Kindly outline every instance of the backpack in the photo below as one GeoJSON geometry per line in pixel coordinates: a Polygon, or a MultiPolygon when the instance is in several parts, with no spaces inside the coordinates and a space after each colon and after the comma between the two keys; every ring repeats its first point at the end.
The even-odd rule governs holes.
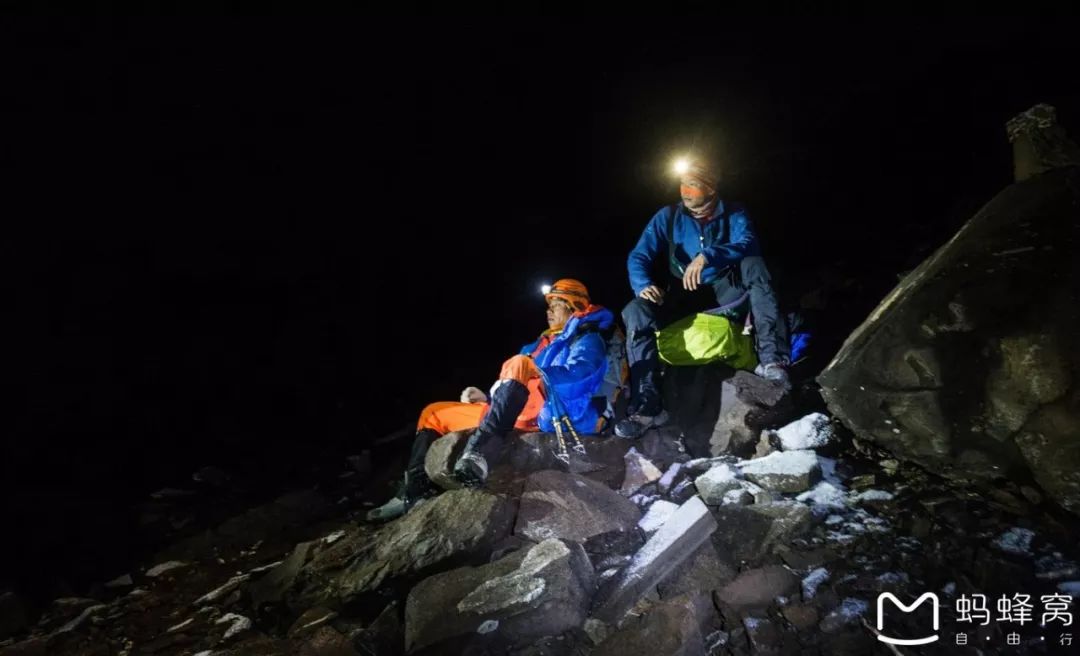
{"type": "Polygon", "coordinates": [[[616,412],[616,407],[621,397],[629,391],[629,367],[626,352],[626,340],[624,331],[615,322],[604,331],[594,324],[589,324],[587,332],[595,332],[603,338],[606,348],[606,357],[607,365],[602,383],[591,399],[600,416],[595,432],[599,434],[604,432],[612,425],[616,412]]]}

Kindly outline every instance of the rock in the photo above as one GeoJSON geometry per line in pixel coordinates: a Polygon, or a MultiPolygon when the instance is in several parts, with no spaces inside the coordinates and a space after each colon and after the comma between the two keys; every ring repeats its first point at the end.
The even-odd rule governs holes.
{"type": "Polygon", "coordinates": [[[683,469],[683,463],[676,462],[669,467],[661,478],[658,483],[658,491],[662,494],[668,494],[676,483],[680,474],[683,469]]]}
{"type": "Polygon", "coordinates": [[[856,490],[863,490],[874,487],[876,483],[876,476],[873,474],[868,474],[864,475],[856,476],[850,479],[850,487],[856,490]]]}
{"type": "Polygon", "coordinates": [[[724,382],[732,377],[734,370],[721,364],[711,364],[704,366],[671,367],[667,369],[663,377],[662,391],[664,398],[664,406],[672,417],[669,426],[678,427],[687,452],[693,459],[710,455],[710,443],[721,408],[724,382]]]}
{"type": "Polygon", "coordinates": [[[694,482],[699,494],[704,502],[709,505],[721,505],[725,494],[732,490],[741,489],[738,470],[726,464],[718,464],[696,478],[694,482]]]}
{"type": "Polygon", "coordinates": [[[666,426],[648,431],[634,443],[634,448],[659,469],[663,471],[679,461],[686,459],[685,450],[682,444],[681,430],[677,425],[670,424],[666,426]]]}
{"type": "Polygon", "coordinates": [[[594,536],[585,541],[584,546],[585,550],[593,564],[595,570],[600,571],[613,567],[622,567],[629,563],[630,559],[644,544],[645,538],[640,529],[636,528],[626,531],[614,531],[594,536]]]}
{"type": "Polygon", "coordinates": [[[626,626],[603,640],[593,652],[594,656],[702,656],[706,653],[700,628],[701,620],[694,605],[685,599],[680,602],[675,601],[654,605],[638,622],[628,622],[626,626]]]}
{"type": "Polygon", "coordinates": [[[676,568],[693,555],[716,529],[717,524],[702,501],[695,497],[684,503],[646,543],[622,573],[611,581],[598,595],[594,605],[593,617],[612,624],[618,623],[629,609],[650,589],[654,587],[676,568]]]}
{"type": "Polygon", "coordinates": [[[767,457],[741,462],[743,475],[749,480],[770,491],[788,493],[798,493],[807,490],[821,479],[821,470],[816,453],[812,451],[786,451],[774,453],[767,457]]]}
{"type": "Polygon", "coordinates": [[[250,630],[252,626],[252,622],[249,618],[233,613],[227,613],[216,620],[214,625],[227,625],[224,633],[221,638],[222,642],[228,641],[234,637],[246,631],[250,630]]]}
{"type": "Polygon", "coordinates": [[[157,578],[170,571],[188,567],[191,566],[187,563],[178,561],[169,561],[155,566],[146,571],[145,576],[152,578],[157,578]]]}
{"type": "Polygon", "coordinates": [[[464,645],[480,631],[491,627],[501,639],[512,645],[524,645],[546,636],[555,636],[579,626],[584,622],[593,585],[593,570],[580,544],[548,538],[530,549],[516,552],[500,561],[474,568],[467,567],[435,575],[424,580],[409,593],[405,612],[406,650],[412,652],[436,645],[449,652],[451,645],[464,645]]]}
{"type": "Polygon", "coordinates": [[[748,506],[730,505],[716,507],[713,512],[720,527],[712,537],[718,552],[735,562],[754,562],[778,546],[788,544],[791,540],[804,534],[811,528],[813,519],[810,509],[801,503],[790,501],[779,501],[748,506]]]}
{"type": "Polygon", "coordinates": [[[0,593],[0,641],[28,629],[28,619],[25,607],[21,599],[12,591],[0,593]]]}
{"type": "Polygon", "coordinates": [[[799,591],[800,579],[783,566],[775,565],[744,572],[715,593],[717,600],[739,611],[764,609],[774,604],[777,597],[789,596],[799,591]]]}
{"type": "Polygon", "coordinates": [[[773,439],[772,434],[767,431],[763,431],[759,439],[754,452],[752,458],[759,458],[764,457],[776,451],[777,450],[773,443],[773,439]]]}
{"type": "Polygon", "coordinates": [[[338,616],[338,612],[322,607],[317,607],[305,611],[293,624],[287,632],[288,637],[297,637],[312,633],[320,627],[330,622],[338,616]]]}
{"type": "Polygon", "coordinates": [[[332,627],[324,625],[315,630],[313,634],[301,644],[299,652],[299,656],[355,656],[356,652],[348,639],[332,627]]]}
{"type": "Polygon", "coordinates": [[[16,643],[6,646],[0,642],[0,656],[51,656],[49,641],[47,638],[32,638],[27,640],[16,643]]]}
{"type": "MultiPolygon", "coordinates": [[[[1038,505],[1042,503],[1043,497],[1038,490],[1029,486],[1020,486],[1021,493],[1028,502],[1034,505],[1038,505]]],[[[1022,450],[1023,446],[1021,446],[1022,450]]]]}
{"type": "Polygon", "coordinates": [[[755,501],[754,497],[751,493],[744,489],[743,488],[728,491],[723,497],[721,505],[742,505],[744,506],[753,504],[755,501]]]}
{"type": "Polygon", "coordinates": [[[134,581],[130,574],[125,574],[105,583],[104,587],[108,589],[115,589],[134,586],[134,581]]]}
{"type": "Polygon", "coordinates": [[[782,450],[786,451],[816,449],[827,445],[834,439],[834,429],[828,416],[821,413],[812,413],[775,431],[782,450]]]}
{"type": "Polygon", "coordinates": [[[1028,529],[1014,527],[1000,535],[992,542],[992,546],[1005,553],[1017,556],[1032,556],[1031,546],[1035,533],[1028,529]]]}
{"type": "Polygon", "coordinates": [[[363,654],[375,654],[379,656],[400,656],[404,654],[405,632],[402,614],[403,605],[395,601],[388,604],[373,622],[359,633],[353,641],[357,651],[363,654]]]}
{"type": "Polygon", "coordinates": [[[593,618],[587,618],[583,626],[583,629],[593,645],[598,645],[608,638],[616,630],[611,625],[593,618]]]}
{"type": "Polygon", "coordinates": [[[796,551],[786,547],[782,547],[776,550],[785,564],[791,569],[801,571],[809,571],[843,558],[829,547],[821,547],[805,551],[796,551]]]}
{"type": "Polygon", "coordinates": [[[638,452],[635,448],[631,448],[627,453],[624,459],[625,465],[625,477],[619,493],[628,497],[632,495],[645,485],[659,480],[662,476],[662,472],[650,461],[638,452]]]}
{"type": "Polygon", "coordinates": [[[298,544],[284,561],[265,575],[249,585],[247,590],[253,606],[256,610],[260,610],[266,604],[276,604],[284,601],[287,594],[294,584],[301,570],[308,560],[319,542],[313,541],[298,544]]]}
{"type": "Polygon", "coordinates": [[[743,624],[753,653],[771,656],[777,656],[801,652],[793,636],[787,634],[774,622],[768,619],[753,617],[743,617],[743,624]]]}
{"type": "Polygon", "coordinates": [[[847,341],[819,378],[822,394],[833,413],[860,438],[939,475],[958,481],[989,484],[1002,475],[1033,476],[1048,494],[1073,513],[1080,513],[1080,448],[1074,438],[1077,432],[1075,401],[1080,380],[1079,362],[1070,351],[1080,320],[1074,291],[1080,287],[1080,272],[1068,254],[1077,242],[1076,204],[1080,195],[1080,170],[1059,167],[1006,187],[956,233],[950,240],[903,279],[847,341]]]}
{"type": "Polygon", "coordinates": [[[462,485],[453,474],[453,469],[465,446],[471,431],[457,431],[441,436],[432,443],[425,456],[425,471],[434,484],[445,490],[460,489],[462,485]]]}
{"type": "Polygon", "coordinates": [[[581,543],[594,536],[615,531],[628,531],[635,528],[642,515],[637,506],[626,498],[601,484],[579,475],[548,470],[531,474],[526,481],[514,530],[515,534],[536,542],[551,538],[561,538],[581,543]]]}
{"type": "Polygon", "coordinates": [[[499,541],[493,545],[490,557],[488,562],[493,562],[499,560],[513,552],[523,548],[530,547],[537,542],[519,536],[511,535],[499,541]]]}
{"type": "Polygon", "coordinates": [[[105,605],[101,604],[96,604],[84,609],[80,614],[63,625],[55,632],[60,633],[65,633],[77,630],[92,618],[102,614],[109,608],[105,605]]]}
{"type": "Polygon", "coordinates": [[[855,623],[869,611],[869,603],[860,599],[846,598],[839,607],[828,614],[819,625],[820,630],[826,633],[835,633],[847,626],[855,623]]]}
{"type": "Polygon", "coordinates": [[[721,390],[721,406],[710,440],[710,453],[715,456],[727,454],[743,455],[758,441],[762,429],[772,425],[779,425],[790,419],[793,409],[793,405],[781,386],[744,371],[739,371],[723,383],[721,390]]]}
{"type": "Polygon", "coordinates": [[[815,628],[818,624],[820,620],[820,616],[816,608],[811,605],[794,605],[782,608],[781,612],[785,619],[798,631],[809,631],[815,628]]]}
{"type": "Polygon", "coordinates": [[[1073,403],[1060,402],[1048,405],[1039,410],[1023,428],[1015,441],[1036,480],[1051,497],[1065,508],[1080,515],[1080,442],[1075,437],[1080,434],[1080,412],[1073,403]]]}
{"type": "Polygon", "coordinates": [[[664,580],[658,584],[657,589],[661,599],[667,600],[686,594],[710,594],[735,578],[736,572],[732,566],[722,560],[711,541],[705,541],[686,562],[664,580]]]}
{"type": "Polygon", "coordinates": [[[193,605],[199,606],[217,602],[238,589],[250,580],[251,575],[246,573],[232,577],[224,584],[217,588],[207,593],[193,602],[193,605]]]}
{"type": "MultiPolygon", "coordinates": [[[[632,446],[629,440],[588,436],[581,436],[582,442],[586,448],[586,456],[581,456],[571,449],[569,471],[583,474],[610,487],[620,487],[624,478],[624,456],[632,446]]],[[[526,474],[546,470],[566,471],[568,466],[556,457],[559,448],[556,435],[549,433],[528,433],[509,440],[503,456],[504,461],[518,474],[526,474]]]]}
{"type": "Polygon", "coordinates": [[[452,490],[414,508],[411,512],[381,529],[373,536],[353,530],[343,539],[321,548],[301,569],[296,578],[298,587],[289,599],[290,605],[299,610],[318,605],[335,606],[353,601],[390,583],[417,578],[438,568],[486,560],[493,544],[508,534],[514,518],[515,508],[511,500],[479,490],[452,490]]]}
{"type": "Polygon", "coordinates": [[[677,504],[662,500],[658,500],[653,503],[645,514],[638,523],[638,527],[645,533],[649,535],[653,533],[663,525],[679,507],[677,504]]]}

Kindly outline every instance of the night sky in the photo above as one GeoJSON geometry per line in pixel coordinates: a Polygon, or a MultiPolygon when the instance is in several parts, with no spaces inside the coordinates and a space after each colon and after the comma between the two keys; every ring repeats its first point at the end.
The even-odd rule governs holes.
{"type": "Polygon", "coordinates": [[[4,190],[8,371],[15,397],[0,446],[6,517],[63,523],[94,501],[117,507],[163,485],[184,485],[195,467],[213,463],[234,471],[283,471],[318,450],[356,452],[372,439],[413,421],[426,401],[455,399],[464,385],[490,386],[501,362],[545,327],[539,285],[564,276],[584,280],[597,302],[618,310],[630,299],[624,258],[655,210],[676,200],[670,161],[689,146],[712,151],[726,170],[722,195],[748,203],[783,298],[790,302],[828,278],[853,281],[858,292],[828,312],[822,349],[846,336],[885,292],[1012,178],[1004,121],[1039,101],[1055,104],[1062,124],[1080,133],[1076,27],[1057,20],[1041,26],[1016,20],[950,23],[733,19],[700,22],[605,22],[326,19],[10,20],[0,26],[0,177],[4,190]]]}

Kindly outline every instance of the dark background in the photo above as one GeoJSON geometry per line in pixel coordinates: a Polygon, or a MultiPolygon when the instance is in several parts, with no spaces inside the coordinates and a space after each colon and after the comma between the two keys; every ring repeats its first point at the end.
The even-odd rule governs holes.
{"type": "Polygon", "coordinates": [[[711,150],[724,164],[723,195],[748,203],[782,294],[789,303],[828,280],[848,290],[820,321],[819,358],[847,335],[905,270],[912,268],[1012,177],[1004,121],[1038,101],[1054,104],[1065,127],[1080,129],[1075,26],[1064,21],[970,20],[938,25],[909,21],[728,19],[604,22],[326,19],[8,20],[0,28],[0,184],[4,189],[6,368],[12,397],[0,447],[4,554],[0,571],[16,571],[23,585],[48,576],[88,582],[132,555],[130,507],[157,487],[189,485],[192,470],[209,463],[280,490],[314,453],[351,453],[413,420],[426,401],[455,398],[464,385],[489,386],[500,362],[544,328],[541,282],[580,277],[598,302],[617,310],[629,300],[625,256],[653,211],[676,199],[670,160],[689,146],[711,150]]]}

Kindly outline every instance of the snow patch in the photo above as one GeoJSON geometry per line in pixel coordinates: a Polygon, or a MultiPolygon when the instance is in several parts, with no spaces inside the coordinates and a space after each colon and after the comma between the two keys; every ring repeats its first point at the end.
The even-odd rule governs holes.
{"type": "Polygon", "coordinates": [[[825,568],[817,568],[808,574],[802,581],[802,588],[804,601],[808,601],[813,599],[820,585],[829,579],[831,573],[825,568]]]}
{"type": "Polygon", "coordinates": [[[859,502],[890,501],[894,498],[893,494],[887,491],[871,489],[863,492],[855,496],[855,501],[859,502]]]}
{"type": "Polygon", "coordinates": [[[485,620],[477,629],[477,633],[481,634],[485,634],[490,633],[498,629],[499,624],[499,620],[485,620]]]}
{"type": "Polygon", "coordinates": [[[327,545],[335,543],[346,535],[346,531],[340,530],[332,533],[322,538],[322,542],[327,545]]]}
{"type": "Polygon", "coordinates": [[[1002,551],[1009,554],[1021,556],[1032,556],[1031,544],[1035,534],[1032,530],[1016,527],[1014,527],[1002,534],[992,542],[993,546],[1002,551]]]}
{"type": "Polygon", "coordinates": [[[1057,585],[1059,592],[1070,595],[1075,598],[1080,598],[1080,581],[1061,582],[1058,586],[1057,585]]]}
{"type": "Polygon", "coordinates": [[[841,509],[846,507],[846,494],[844,490],[830,482],[826,481],[822,481],[813,488],[798,495],[796,499],[802,502],[808,502],[811,506],[816,506],[815,510],[820,509],[824,513],[831,509],[841,509]]]}
{"type": "Polygon", "coordinates": [[[223,635],[222,640],[227,640],[238,634],[251,628],[253,623],[249,618],[233,613],[227,613],[214,622],[217,625],[228,623],[232,623],[223,635]]]}
{"type": "Polygon", "coordinates": [[[827,416],[821,413],[812,413],[779,429],[775,433],[779,438],[784,451],[802,450],[818,448],[826,445],[833,438],[833,428],[827,416]]]}
{"type": "Polygon", "coordinates": [[[638,523],[638,527],[647,534],[654,532],[660,528],[671,516],[678,508],[678,504],[662,500],[657,500],[651,505],[646,513],[638,523]]]}
{"type": "Polygon", "coordinates": [[[818,463],[818,457],[816,452],[805,450],[793,451],[775,452],[765,457],[744,461],[740,463],[744,473],[758,475],[779,474],[799,476],[809,473],[818,463]]]}

